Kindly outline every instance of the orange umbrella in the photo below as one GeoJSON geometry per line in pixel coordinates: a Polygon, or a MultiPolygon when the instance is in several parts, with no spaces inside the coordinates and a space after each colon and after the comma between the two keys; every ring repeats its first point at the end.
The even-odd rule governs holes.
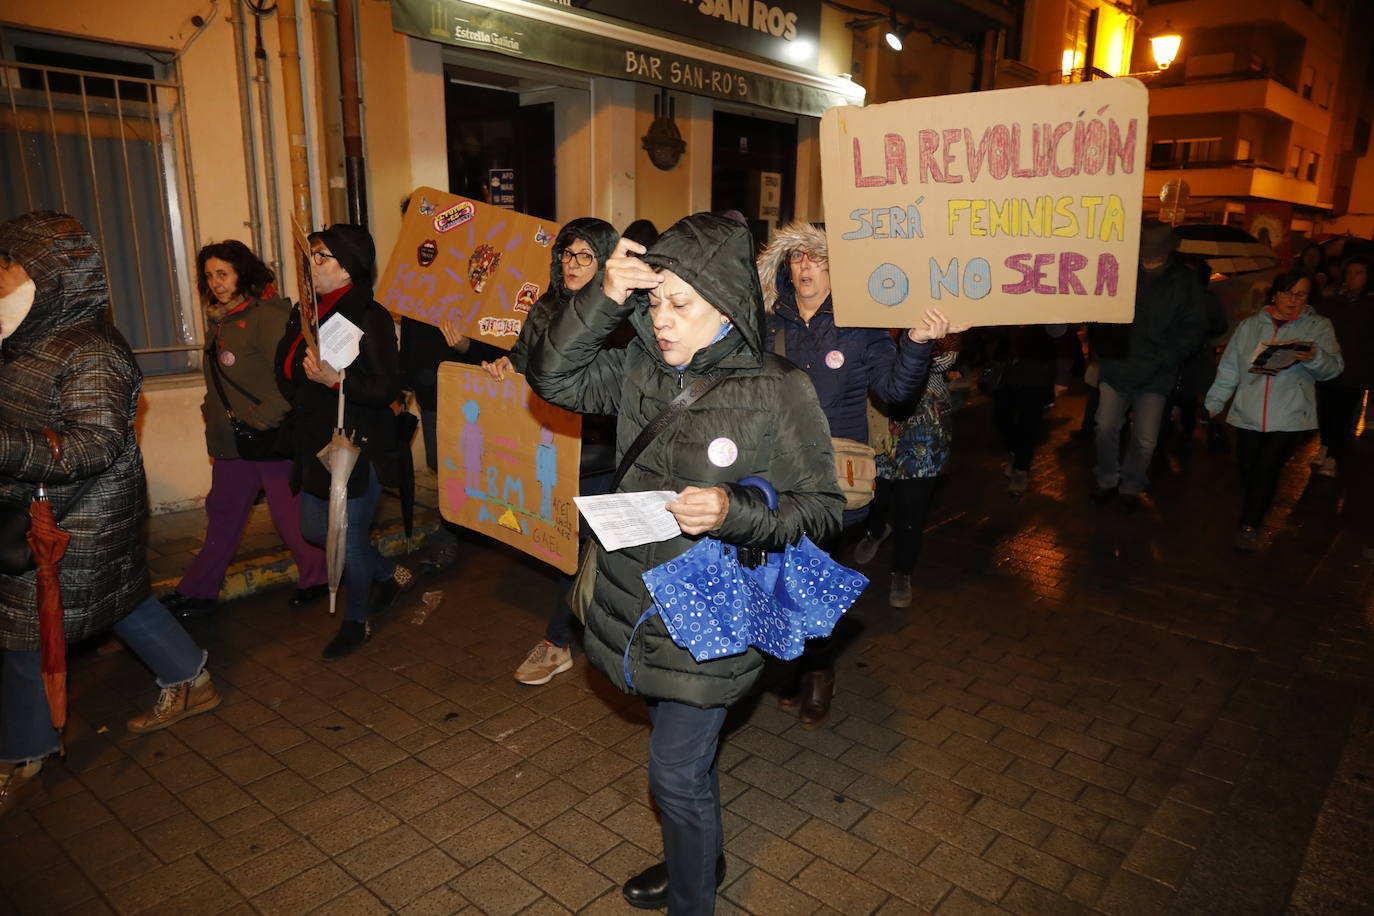
{"type": "Polygon", "coordinates": [[[67,715],[67,676],[64,616],[59,578],[60,562],[66,551],[71,535],[59,527],[44,492],[41,488],[31,506],[31,525],[27,537],[37,569],[36,586],[36,600],[39,618],[41,670],[53,725],[60,730],[65,726],[67,715]]]}

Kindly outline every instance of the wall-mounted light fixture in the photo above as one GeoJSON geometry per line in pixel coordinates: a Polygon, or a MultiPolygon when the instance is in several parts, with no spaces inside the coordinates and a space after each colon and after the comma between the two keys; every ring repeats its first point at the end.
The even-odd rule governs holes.
{"type": "Polygon", "coordinates": [[[902,51],[905,37],[911,33],[911,27],[898,22],[894,9],[890,8],[890,18],[889,27],[884,36],[885,41],[891,49],[898,52],[902,51]]]}
{"type": "MultiPolygon", "coordinates": [[[[900,23],[897,18],[895,8],[890,7],[887,15],[879,14],[867,16],[847,22],[846,27],[855,31],[862,31],[881,24],[887,26],[884,35],[884,41],[893,50],[898,52],[902,51],[905,39],[915,29],[912,25],[900,23]]],[[[847,11],[860,12],[849,7],[832,3],[836,7],[847,11]]]]}

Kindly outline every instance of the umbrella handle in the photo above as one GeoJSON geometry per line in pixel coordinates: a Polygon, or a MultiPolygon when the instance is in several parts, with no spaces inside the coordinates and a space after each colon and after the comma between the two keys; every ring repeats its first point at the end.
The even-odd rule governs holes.
{"type": "Polygon", "coordinates": [[[337,417],[336,428],[343,429],[345,407],[344,392],[344,383],[346,370],[340,370],[339,392],[337,410],[337,417]]]}
{"type": "Polygon", "coordinates": [[[768,508],[775,511],[778,506],[778,495],[776,490],[766,479],[756,476],[751,476],[739,480],[738,484],[742,486],[751,486],[756,488],[763,492],[766,498],[768,508]]]}

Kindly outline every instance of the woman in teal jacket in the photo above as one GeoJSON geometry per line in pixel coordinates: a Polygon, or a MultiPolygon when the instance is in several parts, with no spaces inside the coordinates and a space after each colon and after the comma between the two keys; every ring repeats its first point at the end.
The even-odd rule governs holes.
{"type": "Polygon", "coordinates": [[[1235,543],[1238,550],[1253,551],[1258,548],[1258,530],[1276,491],[1280,472],[1301,435],[1317,428],[1315,383],[1339,376],[1344,364],[1331,322],[1314,311],[1309,300],[1316,298],[1316,285],[1311,275],[1299,270],[1278,276],[1271,290],[1268,306],[1238,325],[1222,356],[1215,381],[1206,396],[1205,405],[1210,415],[1217,416],[1230,398],[1234,398],[1226,421],[1237,428],[1237,455],[1244,485],[1244,501],[1235,543]],[[1307,345],[1293,349],[1294,362],[1276,370],[1255,371],[1254,360],[1268,345],[1294,343],[1307,345]]]}

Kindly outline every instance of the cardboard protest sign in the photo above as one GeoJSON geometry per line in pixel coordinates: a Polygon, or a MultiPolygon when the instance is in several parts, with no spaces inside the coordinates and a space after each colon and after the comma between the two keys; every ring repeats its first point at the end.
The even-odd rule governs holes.
{"type": "Polygon", "coordinates": [[[907,100],[863,108],[837,107],[824,114],[821,131],[824,201],[836,324],[844,326],[917,327],[926,308],[939,307],[956,326],[1084,321],[1129,322],[1133,317],[1147,129],[1148,92],[1138,80],[1122,78],[1051,87],[1033,87],[907,100]]]}
{"type": "Polygon", "coordinates": [[[523,376],[509,373],[504,381],[497,381],[480,368],[445,362],[439,366],[437,443],[440,510],[445,519],[502,541],[570,574],[576,570],[578,517],[573,499],[578,493],[581,443],[581,416],[551,405],[533,393],[523,376]]]}
{"type": "Polygon", "coordinates": [[[395,246],[377,286],[377,299],[394,314],[438,326],[451,317],[463,333],[508,349],[513,346],[529,309],[546,288],[550,274],[550,248],[561,226],[556,223],[422,186],[414,191],[395,246]]]}

